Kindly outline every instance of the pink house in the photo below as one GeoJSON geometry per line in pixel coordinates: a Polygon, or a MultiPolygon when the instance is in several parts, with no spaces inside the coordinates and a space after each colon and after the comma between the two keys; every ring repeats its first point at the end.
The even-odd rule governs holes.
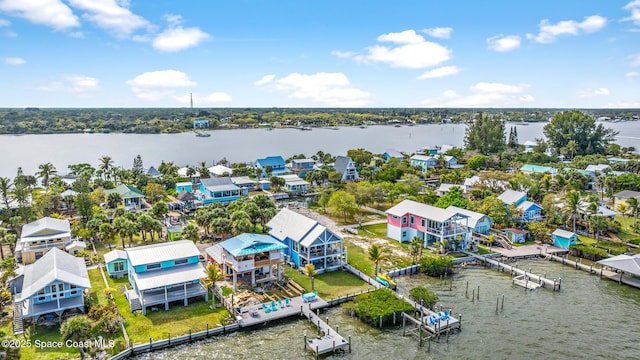
{"type": "Polygon", "coordinates": [[[439,242],[449,249],[465,249],[469,247],[470,230],[468,224],[468,216],[461,213],[424,204],[409,200],[405,200],[386,211],[387,217],[387,236],[401,242],[409,242],[416,236],[422,240],[425,248],[431,246],[435,243],[439,242]]]}

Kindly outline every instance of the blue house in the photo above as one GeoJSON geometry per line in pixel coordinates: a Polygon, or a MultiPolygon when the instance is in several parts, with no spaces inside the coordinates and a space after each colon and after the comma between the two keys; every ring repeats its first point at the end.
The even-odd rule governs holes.
{"type": "Polygon", "coordinates": [[[337,156],[333,167],[341,176],[341,182],[359,181],[359,175],[357,170],[353,161],[350,157],[344,156],[337,156]]]}
{"type": "Polygon", "coordinates": [[[207,260],[219,265],[225,275],[232,277],[235,292],[237,289],[237,276],[250,275],[252,287],[262,283],[281,280],[281,265],[284,263],[282,251],[287,247],[283,243],[268,235],[244,233],[208,248],[205,251],[207,255],[207,260]],[[274,277],[273,270],[274,265],[276,268],[274,277]]]}
{"type": "Polygon", "coordinates": [[[219,178],[212,178],[202,179],[199,185],[199,192],[195,194],[199,201],[206,205],[216,202],[227,204],[240,198],[241,193],[241,189],[236,185],[233,182],[230,177],[223,177],[219,178]]]}
{"type": "Polygon", "coordinates": [[[193,192],[193,184],[190,182],[180,182],[175,184],[176,193],[179,194],[183,192],[184,191],[191,193],[193,192]]]}
{"type": "Polygon", "coordinates": [[[433,156],[419,155],[413,155],[410,159],[410,165],[415,167],[419,167],[421,168],[423,172],[427,171],[428,169],[435,168],[437,164],[437,160],[433,156]]]}
{"type": "Polygon", "coordinates": [[[74,256],[54,247],[35,262],[24,266],[22,273],[14,281],[15,294],[14,299],[14,333],[19,334],[23,333],[24,320],[29,320],[36,324],[42,318],[59,322],[69,314],[79,311],[84,313],[84,290],[91,287],[85,263],[83,258],[74,256]]]}
{"type": "Polygon", "coordinates": [[[128,269],[127,255],[125,251],[117,249],[107,253],[103,255],[106,266],[108,275],[113,278],[121,278],[127,273],[128,269]]]}
{"type": "Polygon", "coordinates": [[[391,158],[395,158],[401,161],[404,159],[404,155],[398,151],[393,149],[388,149],[383,153],[384,159],[385,157],[385,162],[388,162],[391,158]]]}
{"type": "Polygon", "coordinates": [[[560,229],[556,229],[551,235],[552,235],[554,246],[562,248],[567,249],[572,245],[576,245],[578,235],[572,232],[560,229]]]}
{"type": "Polygon", "coordinates": [[[269,230],[269,234],[286,245],[285,254],[288,262],[294,267],[304,268],[305,264],[313,264],[317,272],[321,273],[327,271],[339,269],[347,260],[347,255],[342,238],[316,221],[286,208],[285,207],[266,224],[269,230]]]}
{"type": "Polygon", "coordinates": [[[540,221],[544,219],[542,212],[542,207],[534,202],[528,201],[524,201],[517,206],[518,210],[521,213],[520,220],[524,222],[531,222],[540,221]]]}
{"type": "Polygon", "coordinates": [[[508,238],[507,239],[513,243],[525,243],[529,232],[526,230],[515,228],[508,228],[503,230],[504,235],[508,238]]]}
{"type": "Polygon", "coordinates": [[[248,195],[249,191],[251,191],[255,190],[256,186],[256,181],[253,180],[247,176],[240,176],[238,177],[231,177],[231,179],[232,183],[239,187],[241,190],[243,195],[248,195]]]}
{"type": "Polygon", "coordinates": [[[291,169],[302,177],[307,173],[313,170],[314,170],[315,160],[311,159],[295,159],[291,161],[291,169]]]}
{"type": "Polygon", "coordinates": [[[290,173],[289,169],[285,168],[285,160],[280,156],[270,156],[265,158],[256,160],[256,167],[262,170],[261,177],[269,177],[266,170],[268,166],[271,166],[272,171],[271,176],[279,175],[284,174],[290,173]]]}
{"type": "Polygon", "coordinates": [[[193,128],[196,129],[209,128],[209,120],[205,119],[202,119],[198,120],[194,120],[193,124],[193,128]]]}
{"type": "Polygon", "coordinates": [[[141,310],[145,315],[148,308],[163,305],[166,311],[169,307],[169,303],[179,301],[187,307],[189,299],[204,296],[206,302],[208,298],[208,292],[201,283],[201,279],[206,276],[203,265],[199,261],[200,252],[191,240],[180,240],[172,242],[160,243],[126,249],[127,257],[127,273],[131,289],[125,288],[125,294],[129,302],[131,311],[141,310]]]}
{"type": "Polygon", "coordinates": [[[507,189],[500,195],[498,197],[502,202],[508,205],[512,204],[517,206],[527,200],[527,196],[526,192],[507,189]]]}

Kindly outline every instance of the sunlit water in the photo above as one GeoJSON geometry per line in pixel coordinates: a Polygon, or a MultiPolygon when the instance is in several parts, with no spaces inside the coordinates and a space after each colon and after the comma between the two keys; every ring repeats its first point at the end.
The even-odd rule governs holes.
{"type": "MultiPolygon", "coordinates": [[[[436,291],[444,308],[452,308],[454,314],[462,313],[462,332],[450,335],[448,344],[444,338],[431,344],[431,352],[427,352],[427,345],[419,350],[417,337],[402,337],[402,326],[381,330],[373,328],[343,314],[339,307],[327,310],[323,316],[329,316],[331,325],[339,325],[339,332],[344,336],[352,335],[352,354],[323,356],[327,359],[441,359],[626,359],[638,359],[640,352],[638,337],[640,318],[640,290],[635,289],[554,263],[541,260],[531,260],[519,263],[523,268],[532,269],[534,273],[547,273],[548,278],[562,278],[562,291],[556,292],[546,289],[527,291],[511,284],[509,274],[478,267],[471,267],[461,270],[454,276],[452,291],[438,279],[432,279],[422,276],[406,277],[399,279],[399,291],[406,292],[413,286],[424,285],[436,291]],[[471,302],[471,292],[480,285],[480,301],[471,302]],[[496,312],[496,299],[505,297],[504,309],[496,312]],[[469,282],[469,296],[465,297],[466,282],[469,282]]],[[[304,332],[311,336],[317,330],[310,324],[298,318],[228,335],[139,357],[141,359],[288,359],[313,358],[312,353],[304,350],[304,332]]]]}

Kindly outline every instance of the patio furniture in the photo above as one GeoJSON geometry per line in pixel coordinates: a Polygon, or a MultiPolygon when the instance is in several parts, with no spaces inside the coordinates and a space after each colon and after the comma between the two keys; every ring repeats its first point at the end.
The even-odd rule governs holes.
{"type": "Polygon", "coordinates": [[[301,296],[304,302],[311,302],[316,300],[317,298],[318,293],[317,291],[313,291],[315,292],[306,293],[301,296]]]}
{"type": "Polygon", "coordinates": [[[271,305],[271,310],[273,311],[277,311],[277,307],[274,300],[273,302],[272,300],[271,305]]]}
{"type": "Polygon", "coordinates": [[[286,306],[290,306],[290,300],[289,298],[285,298],[285,304],[286,306]]]}
{"type": "Polygon", "coordinates": [[[284,308],[284,304],[283,304],[282,300],[278,300],[278,305],[280,308],[284,308]]]}
{"type": "Polygon", "coordinates": [[[267,314],[271,312],[271,309],[268,307],[263,303],[264,304],[261,304],[263,309],[267,314]]]}

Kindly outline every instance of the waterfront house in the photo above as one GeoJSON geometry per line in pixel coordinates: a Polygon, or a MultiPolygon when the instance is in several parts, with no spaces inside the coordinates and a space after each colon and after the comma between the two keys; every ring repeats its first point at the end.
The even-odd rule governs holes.
{"type": "Polygon", "coordinates": [[[20,263],[30,264],[41,258],[50,250],[54,248],[65,250],[70,247],[71,252],[79,250],[80,245],[75,245],[71,238],[70,222],[65,219],[56,219],[48,217],[44,217],[36,221],[23,225],[20,239],[16,242],[15,253],[16,260],[20,263]]]}
{"type": "Polygon", "coordinates": [[[15,291],[14,300],[14,332],[22,334],[23,320],[30,320],[37,325],[41,320],[50,322],[55,321],[61,323],[66,317],[79,312],[84,312],[84,290],[91,287],[85,263],[83,258],[71,255],[57,248],[53,249],[33,263],[24,266],[23,271],[14,282],[15,291]]]}
{"type": "Polygon", "coordinates": [[[142,209],[145,205],[145,195],[136,187],[132,185],[125,184],[121,184],[113,189],[108,189],[104,191],[107,196],[112,193],[117,193],[120,197],[124,206],[125,210],[130,211],[142,209]]]}
{"type": "Polygon", "coordinates": [[[190,182],[194,184],[198,184],[199,183],[201,179],[201,175],[199,172],[192,168],[191,169],[192,170],[191,175],[189,175],[190,171],[189,167],[183,167],[177,170],[177,172],[178,176],[184,178],[188,178],[190,182]]]}
{"type": "Polygon", "coordinates": [[[552,234],[553,242],[554,246],[565,249],[567,249],[572,245],[576,245],[578,236],[575,233],[561,229],[556,229],[552,234]]]}
{"type": "Polygon", "coordinates": [[[437,146],[428,146],[421,149],[419,151],[426,155],[437,155],[439,152],[439,147],[437,146]]]}
{"type": "Polygon", "coordinates": [[[542,214],[542,207],[536,203],[529,201],[524,201],[517,206],[518,211],[520,214],[519,220],[525,222],[530,222],[541,221],[545,218],[542,214]]]}
{"type": "Polygon", "coordinates": [[[233,169],[220,164],[208,168],[209,173],[214,176],[219,177],[228,176],[232,175],[233,171],[233,169]]]}
{"type": "Polygon", "coordinates": [[[209,128],[209,120],[205,119],[199,119],[193,121],[193,128],[196,129],[205,129],[209,128]]]}
{"type": "Polygon", "coordinates": [[[285,179],[285,187],[284,185],[285,190],[294,194],[303,194],[307,192],[310,184],[306,181],[301,178],[297,175],[292,174],[290,175],[279,175],[278,177],[285,179]]]}
{"type": "Polygon", "coordinates": [[[241,189],[232,182],[231,178],[227,177],[222,177],[218,178],[214,178],[202,179],[199,185],[199,191],[195,194],[197,199],[206,205],[216,202],[222,203],[226,205],[233,201],[238,200],[241,194],[241,189]]]}
{"type": "Polygon", "coordinates": [[[304,176],[307,173],[313,170],[315,165],[315,160],[311,159],[295,159],[291,161],[290,167],[292,171],[300,176],[304,176]]]}
{"type": "Polygon", "coordinates": [[[126,251],[117,249],[115,249],[103,255],[108,275],[113,278],[121,278],[126,275],[128,270],[127,255],[126,251]]]}
{"type": "Polygon", "coordinates": [[[151,166],[147,171],[146,174],[150,177],[156,179],[161,177],[162,175],[155,167],[151,166]]]}
{"type": "Polygon", "coordinates": [[[129,302],[131,311],[142,310],[142,314],[146,314],[148,308],[155,310],[157,306],[163,305],[167,311],[170,303],[178,301],[187,306],[190,299],[204,296],[206,302],[209,295],[200,280],[206,276],[203,265],[199,262],[200,252],[191,240],[181,240],[173,242],[160,243],[126,249],[127,257],[127,274],[131,289],[125,289],[125,293],[129,302]]]}
{"type": "Polygon", "coordinates": [[[387,217],[387,236],[401,242],[409,242],[416,236],[422,240],[425,248],[431,246],[435,243],[446,244],[446,248],[457,249],[467,249],[469,245],[469,227],[468,222],[469,216],[463,214],[459,212],[443,209],[433,206],[416,202],[411,200],[405,200],[386,211],[387,217]]]}
{"type": "Polygon", "coordinates": [[[177,194],[181,194],[182,192],[186,192],[193,193],[193,183],[189,182],[179,182],[175,184],[175,189],[177,194]]]}
{"type": "Polygon", "coordinates": [[[507,229],[503,229],[504,236],[512,243],[525,243],[527,239],[529,232],[529,231],[523,229],[515,228],[505,228],[507,229]]]}
{"type": "Polygon", "coordinates": [[[627,202],[629,198],[633,197],[639,200],[640,202],[640,192],[636,191],[628,190],[623,190],[613,195],[614,197],[614,209],[618,209],[619,205],[624,204],[629,209],[631,208],[627,202]]]}
{"type": "Polygon", "coordinates": [[[242,276],[249,275],[251,278],[251,286],[254,287],[265,282],[280,281],[282,277],[282,270],[280,265],[284,263],[283,256],[283,250],[286,249],[286,245],[274,238],[268,235],[244,233],[210,247],[205,250],[208,261],[218,264],[225,275],[232,278],[234,291],[237,291],[237,279],[238,275],[242,276]],[[274,265],[276,267],[275,276],[273,269],[274,265]]]}
{"type": "Polygon", "coordinates": [[[553,176],[557,175],[558,170],[552,167],[538,165],[528,164],[524,164],[519,170],[524,173],[527,174],[546,174],[544,173],[550,174],[553,176]]]}
{"type": "Polygon", "coordinates": [[[452,169],[456,168],[460,168],[464,167],[462,165],[458,165],[457,160],[454,156],[446,155],[440,155],[438,156],[442,156],[442,157],[444,161],[444,166],[447,168],[452,169]]]}
{"type": "Polygon", "coordinates": [[[232,183],[239,187],[241,190],[243,195],[248,195],[249,191],[251,191],[255,190],[256,186],[256,181],[251,179],[247,176],[240,176],[238,177],[231,177],[231,179],[232,183]]]}
{"type": "Polygon", "coordinates": [[[468,191],[464,185],[454,184],[448,184],[444,183],[440,185],[438,189],[436,189],[436,194],[439,196],[443,196],[453,188],[460,188],[463,194],[464,194],[468,191]]]}
{"type": "Polygon", "coordinates": [[[526,192],[507,189],[501,194],[497,198],[507,205],[512,205],[518,206],[528,198],[526,192]]]}
{"type": "Polygon", "coordinates": [[[178,194],[177,199],[179,202],[179,209],[185,212],[189,212],[194,210],[201,204],[193,193],[186,190],[183,190],[178,194]]]}
{"type": "Polygon", "coordinates": [[[316,221],[286,208],[282,208],[266,225],[270,235],[287,246],[285,253],[288,262],[294,267],[304,268],[305,264],[313,264],[318,273],[339,269],[346,261],[347,254],[341,237],[316,221]]]}
{"type": "Polygon", "coordinates": [[[528,140],[524,142],[524,152],[529,153],[529,152],[533,152],[536,146],[538,145],[537,142],[528,140]]]}
{"type": "Polygon", "coordinates": [[[383,153],[384,159],[385,157],[385,162],[388,162],[391,158],[395,158],[401,161],[404,159],[404,155],[400,152],[394,149],[388,149],[383,153]]]}
{"type": "Polygon", "coordinates": [[[286,174],[290,173],[290,170],[286,168],[285,160],[280,156],[270,156],[265,158],[257,159],[255,163],[255,166],[262,171],[260,177],[266,177],[278,175],[286,174]],[[271,174],[267,174],[267,170],[269,166],[271,169],[271,174]]]}
{"type": "Polygon", "coordinates": [[[346,156],[337,156],[333,167],[341,176],[340,181],[342,182],[359,181],[359,177],[358,172],[351,158],[346,156]]]}
{"type": "Polygon", "coordinates": [[[70,215],[76,213],[75,202],[75,197],[78,193],[73,190],[68,189],[60,193],[60,201],[56,208],[56,211],[62,214],[66,215],[70,215]]]}
{"type": "MultiPolygon", "coordinates": [[[[470,231],[471,232],[485,235],[489,234],[492,225],[492,221],[490,217],[484,214],[461,208],[452,205],[446,208],[448,211],[462,214],[468,216],[468,223],[467,225],[470,231]]],[[[459,223],[465,222],[465,219],[460,219],[459,223]]]]}
{"type": "Polygon", "coordinates": [[[418,167],[422,169],[423,172],[426,172],[428,169],[435,168],[437,164],[437,161],[435,157],[427,155],[413,155],[410,159],[410,165],[414,167],[418,167]]]}

